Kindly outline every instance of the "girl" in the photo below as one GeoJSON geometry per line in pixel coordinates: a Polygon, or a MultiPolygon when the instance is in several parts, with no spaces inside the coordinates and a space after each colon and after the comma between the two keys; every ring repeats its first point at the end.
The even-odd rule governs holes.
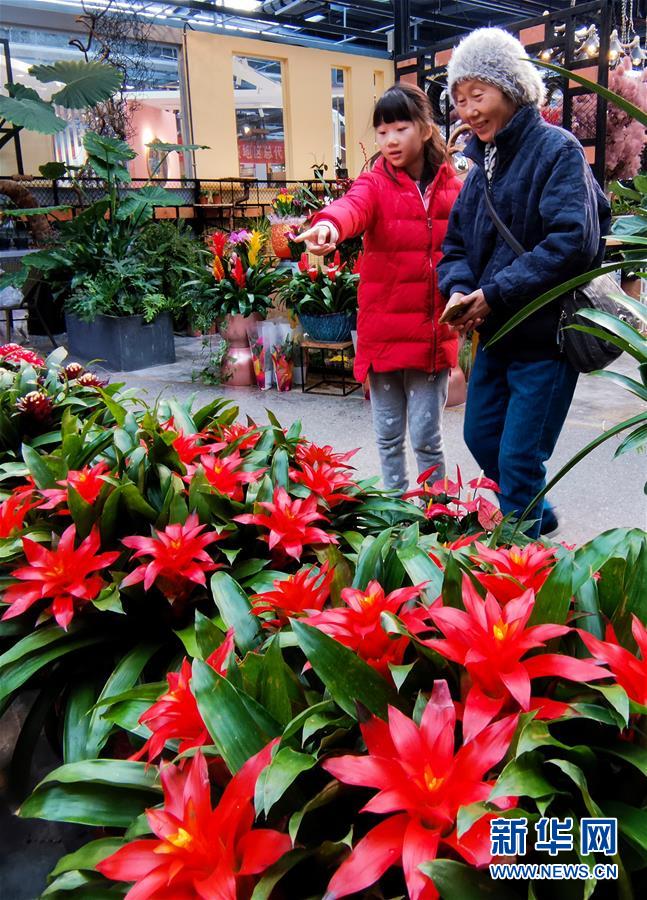
{"type": "Polygon", "coordinates": [[[346,194],[315,215],[312,226],[298,237],[316,256],[330,253],[341,240],[365,233],[359,292],[358,339],[354,373],[360,383],[369,375],[374,425],[385,488],[404,493],[408,489],[404,437],[407,421],[419,472],[438,465],[438,476],[445,475],[441,418],[447,395],[449,371],[457,362],[457,337],[451,326],[438,322],[446,304],[437,287],[436,271],[450,211],[462,185],[446,156],[444,142],[433,120],[431,102],[421,89],[401,82],[389,88],[376,104],[373,121],[379,153],[371,170],[360,175],[346,194]]]}

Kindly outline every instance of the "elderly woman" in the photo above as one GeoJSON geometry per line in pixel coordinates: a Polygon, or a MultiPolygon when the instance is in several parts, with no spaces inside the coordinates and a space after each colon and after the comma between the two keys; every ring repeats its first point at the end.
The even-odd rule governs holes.
{"type": "MultiPolygon", "coordinates": [[[[499,483],[501,512],[519,514],[545,485],[545,464],[552,453],[566,417],[576,385],[577,373],[560,351],[559,324],[561,310],[559,300],[546,305],[489,348],[486,342],[514,313],[547,290],[591,268],[601,260],[610,219],[609,203],[594,179],[580,143],[569,133],[545,122],[538,111],[544,97],[543,81],[518,40],[499,28],[483,28],[468,35],[454,52],[448,66],[449,87],[459,116],[474,132],[464,152],[475,164],[452,211],[438,271],[440,289],[449,299],[444,316],[462,332],[477,327],[480,339],[469,384],[464,430],[466,443],[486,475],[499,483]],[[486,201],[486,191],[497,214],[525,250],[520,256],[497,231],[486,201]]],[[[534,511],[535,521],[529,535],[555,533],[558,522],[553,508],[546,502],[534,511]]]]}

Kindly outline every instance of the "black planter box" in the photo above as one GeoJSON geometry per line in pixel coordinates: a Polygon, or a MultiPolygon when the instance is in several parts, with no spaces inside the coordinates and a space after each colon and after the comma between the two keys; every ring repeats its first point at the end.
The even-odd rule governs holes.
{"type": "Polygon", "coordinates": [[[105,362],[109,368],[119,371],[128,371],[171,363],[176,361],[172,320],[169,313],[161,313],[151,324],[145,324],[142,316],[132,316],[116,317],[100,315],[91,323],[84,322],[74,315],[65,314],[69,354],[84,360],[100,360],[105,362]]]}

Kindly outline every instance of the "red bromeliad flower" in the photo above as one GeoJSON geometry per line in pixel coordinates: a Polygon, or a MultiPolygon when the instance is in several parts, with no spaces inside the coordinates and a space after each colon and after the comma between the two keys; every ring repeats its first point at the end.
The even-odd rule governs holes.
{"type": "Polygon", "coordinates": [[[355,501],[354,497],[343,491],[347,488],[355,488],[356,484],[343,470],[328,463],[322,463],[311,465],[303,462],[301,471],[297,469],[290,469],[290,478],[296,483],[302,484],[324,501],[330,508],[343,501],[355,501]]]}
{"type": "Polygon", "coordinates": [[[476,578],[499,602],[504,603],[519,596],[526,590],[530,589],[536,594],[543,585],[555,563],[556,552],[555,548],[547,548],[539,543],[530,544],[523,548],[512,546],[508,549],[502,548],[492,549],[476,541],[474,547],[477,552],[471,559],[475,562],[491,566],[495,571],[486,573],[474,572],[476,578]]]}
{"type": "Polygon", "coordinates": [[[342,589],[341,596],[347,607],[324,610],[309,617],[306,623],[318,628],[352,650],[387,679],[391,677],[389,664],[400,665],[410,640],[404,636],[389,636],[382,626],[381,613],[387,612],[398,616],[409,631],[415,633],[430,628],[425,622],[429,611],[421,606],[413,609],[404,607],[420,595],[422,586],[402,588],[385,596],[384,590],[377,581],[370,581],[365,591],[349,588],[342,589]]]}
{"type": "Polygon", "coordinates": [[[199,752],[184,770],[170,764],[162,767],[160,775],[164,794],[164,808],[146,810],[149,824],[156,838],[133,840],[96,865],[97,870],[111,880],[136,883],[125,896],[130,900],[235,900],[248,900],[257,875],[281,858],[292,847],[289,837],[273,829],[253,828],[255,816],[253,801],[256,782],[261,772],[271,762],[271,744],[244,764],[228,784],[214,809],[211,802],[211,789],[205,757],[199,752]]]}
{"type": "Polygon", "coordinates": [[[317,520],[329,521],[317,509],[318,498],[314,495],[304,499],[291,499],[284,488],[279,487],[275,489],[273,502],[261,502],[257,504],[265,510],[266,514],[245,514],[234,517],[234,521],[246,524],[253,524],[269,529],[269,534],[261,537],[268,542],[269,549],[280,548],[288,555],[300,560],[305,545],[338,543],[338,539],[317,527],[312,527],[310,523],[317,520]]]}
{"type": "Polygon", "coordinates": [[[238,451],[242,451],[254,448],[262,436],[256,425],[245,426],[241,423],[236,422],[229,426],[221,429],[221,441],[211,445],[211,449],[216,452],[228,446],[238,440],[238,451]]]}
{"type": "Polygon", "coordinates": [[[301,466],[307,465],[326,464],[339,468],[354,468],[349,465],[349,460],[358,452],[359,447],[345,453],[335,453],[331,445],[320,446],[306,441],[302,441],[296,446],[295,456],[296,462],[301,466]]]}
{"type": "Polygon", "coordinates": [[[105,585],[104,579],[96,572],[112,564],[119,556],[119,552],[96,553],[100,547],[100,538],[98,528],[93,528],[90,534],[75,549],[76,528],[72,524],[63,533],[56,548],[47,548],[26,537],[22,539],[23,548],[28,564],[11,571],[11,577],[21,580],[5,590],[3,601],[9,605],[2,618],[7,619],[20,615],[38,601],[44,599],[51,599],[52,603],[48,610],[60,626],[67,629],[73,617],[75,608],[94,600],[105,585]]]}
{"type": "MultiPolygon", "coordinates": [[[[366,804],[363,811],[380,814],[393,814],[372,829],[360,840],[332,878],[324,900],[334,900],[365,889],[376,882],[389,867],[398,863],[402,865],[410,900],[432,900],[439,896],[432,882],[418,868],[421,863],[436,859],[441,843],[476,867],[490,862],[489,822],[495,814],[486,814],[459,838],[455,827],[459,808],[488,799],[494,782],[486,780],[487,773],[502,760],[508,750],[519,716],[512,715],[494,723],[455,753],[455,712],[446,681],[436,681],[419,726],[394,707],[389,708],[388,724],[375,717],[360,726],[369,753],[364,756],[344,756],[323,762],[323,767],[340,781],[352,785],[377,788],[379,793],[366,804]]],[[[513,805],[508,799],[495,801],[502,807],[513,805]]]]}
{"type": "Polygon", "coordinates": [[[428,615],[446,638],[423,640],[424,644],[449,659],[467,668],[472,683],[465,700],[463,727],[465,739],[470,740],[505,708],[539,709],[539,717],[562,715],[569,706],[540,698],[531,698],[531,680],[540,677],[558,677],[580,682],[608,677],[608,672],[589,661],[576,659],[559,653],[545,653],[522,659],[532,649],[543,647],[546,641],[573,631],[566,625],[548,624],[526,627],[534,606],[534,594],[530,590],[502,605],[489,593],[482,600],[468,576],[463,579],[463,601],[465,610],[435,605],[428,610],[428,615]]]}
{"type": "Polygon", "coordinates": [[[206,585],[205,573],[218,569],[222,564],[215,563],[204,548],[221,539],[221,535],[214,531],[201,533],[208,526],[199,524],[198,513],[191,513],[184,524],[177,523],[169,525],[162,531],[155,531],[152,538],[136,536],[125,537],[122,541],[124,545],[137,551],[132,558],[150,557],[149,561],[142,563],[121,582],[122,588],[144,581],[144,590],[148,591],[155,582],[171,602],[186,597],[194,584],[206,585]]]}
{"type": "Polygon", "coordinates": [[[227,234],[223,232],[215,232],[212,236],[212,252],[219,257],[223,257],[228,238],[227,234]]]}
{"type": "MultiPolygon", "coordinates": [[[[91,467],[87,466],[80,470],[70,470],[65,478],[56,482],[63,487],[59,489],[44,489],[40,493],[49,500],[42,505],[42,509],[52,509],[59,504],[67,501],[69,487],[74,488],[84,501],[89,504],[94,503],[106,482],[105,474],[111,470],[107,462],[100,462],[91,467]]],[[[62,512],[69,512],[67,509],[62,512]]]]}
{"type": "Polygon", "coordinates": [[[246,281],[246,275],[240,257],[237,256],[235,263],[231,272],[231,276],[236,285],[241,289],[245,287],[246,281]]]}
{"type": "Polygon", "coordinates": [[[647,706],[647,629],[637,616],[632,615],[632,633],[641,654],[641,660],[620,644],[611,623],[607,627],[604,641],[579,628],[578,632],[590,653],[599,660],[607,664],[617,681],[624,689],[631,700],[643,706],[647,706]]]}
{"type": "Polygon", "coordinates": [[[30,510],[39,506],[39,502],[33,500],[34,492],[32,487],[26,488],[22,487],[16,489],[4,500],[0,504],[0,539],[10,538],[14,533],[21,531],[24,525],[24,519],[30,510]]]}
{"type": "MultiPolygon", "coordinates": [[[[191,664],[185,657],[179,672],[171,672],[167,673],[168,691],[160,696],[150,708],[140,716],[139,722],[150,729],[152,734],[140,750],[130,758],[137,760],[146,755],[151,762],[163,752],[166,743],[170,740],[180,741],[179,752],[211,743],[211,739],[200,713],[190,685],[191,679],[191,664]]],[[[230,629],[221,645],[205,661],[220,675],[226,675],[228,665],[231,655],[234,651],[234,631],[230,629]]]]}
{"type": "Polygon", "coordinates": [[[15,343],[8,343],[0,346],[0,362],[16,364],[23,362],[36,367],[44,367],[45,361],[35,353],[15,343]]]}
{"type": "Polygon", "coordinates": [[[301,273],[307,274],[311,281],[315,282],[319,275],[320,271],[319,267],[309,263],[308,254],[303,252],[298,263],[298,268],[301,273]]]}
{"type": "Polygon", "coordinates": [[[289,616],[294,617],[311,612],[321,611],[330,594],[330,589],[335,570],[330,570],[327,561],[318,569],[314,565],[303,569],[284,580],[274,580],[274,590],[258,594],[252,596],[254,614],[259,615],[266,612],[276,613],[277,619],[266,624],[286,625],[289,616]]]}
{"type": "Polygon", "coordinates": [[[245,462],[237,451],[227,456],[202,455],[200,459],[208,483],[220,493],[225,495],[237,502],[243,502],[243,485],[253,482],[259,479],[265,471],[265,469],[253,471],[243,471],[241,467],[245,462]]]}

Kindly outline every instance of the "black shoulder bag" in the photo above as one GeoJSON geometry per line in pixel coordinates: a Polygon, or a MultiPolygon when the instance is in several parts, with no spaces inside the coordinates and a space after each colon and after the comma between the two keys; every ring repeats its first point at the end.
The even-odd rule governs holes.
{"type": "MultiPolygon", "coordinates": [[[[578,372],[585,373],[604,368],[620,356],[623,351],[614,344],[587,333],[568,327],[574,324],[581,324],[585,321],[577,316],[581,309],[596,309],[624,319],[623,312],[611,295],[620,292],[620,288],[608,274],[604,274],[556,299],[555,303],[561,300],[562,310],[559,326],[559,340],[560,348],[571,364],[578,372]]],[[[500,235],[513,250],[520,256],[526,252],[522,244],[518,241],[499,217],[492,203],[488,189],[485,189],[485,199],[488,211],[500,235]]]]}

